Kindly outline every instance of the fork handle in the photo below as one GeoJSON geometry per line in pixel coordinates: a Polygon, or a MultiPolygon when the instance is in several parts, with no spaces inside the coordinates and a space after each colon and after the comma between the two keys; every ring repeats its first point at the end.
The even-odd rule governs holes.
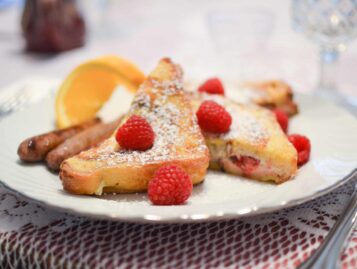
{"type": "Polygon", "coordinates": [[[352,230],[356,221],[357,205],[357,192],[355,186],[355,189],[348,204],[331,230],[328,234],[323,242],[317,250],[304,262],[297,269],[318,269],[322,268],[327,269],[333,269],[338,268],[340,257],[344,244],[344,243],[352,230]]]}

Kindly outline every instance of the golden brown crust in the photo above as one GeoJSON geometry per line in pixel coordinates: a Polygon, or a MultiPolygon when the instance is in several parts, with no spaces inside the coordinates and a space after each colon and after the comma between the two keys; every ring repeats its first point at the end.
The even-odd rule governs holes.
{"type": "Polygon", "coordinates": [[[74,194],[79,194],[94,193],[97,188],[98,187],[100,182],[100,178],[95,175],[97,174],[93,173],[89,174],[84,174],[76,171],[71,168],[70,165],[65,162],[64,161],[61,165],[60,177],[62,180],[63,188],[68,191],[74,194]]]}
{"type": "Polygon", "coordinates": [[[249,81],[242,83],[243,87],[259,90],[263,93],[259,98],[255,98],[253,102],[261,106],[265,107],[269,109],[273,109],[277,108],[281,109],[285,112],[290,116],[292,116],[298,113],[298,108],[297,104],[293,101],[293,92],[291,86],[285,82],[281,80],[267,80],[263,81],[249,81]]]}
{"type": "Polygon", "coordinates": [[[153,164],[147,164],[140,167],[136,166],[119,166],[111,168],[103,168],[108,171],[102,171],[87,173],[77,171],[71,168],[70,164],[65,161],[61,166],[60,177],[62,180],[63,186],[66,191],[76,194],[101,194],[97,192],[101,185],[101,176],[106,174],[117,175],[117,177],[112,179],[115,184],[107,186],[103,186],[103,193],[129,193],[146,191],[149,182],[158,168],[162,166],[171,164],[176,165],[184,169],[191,177],[193,184],[197,184],[203,181],[207,170],[207,164],[209,159],[208,154],[199,158],[173,161],[153,164]]]}

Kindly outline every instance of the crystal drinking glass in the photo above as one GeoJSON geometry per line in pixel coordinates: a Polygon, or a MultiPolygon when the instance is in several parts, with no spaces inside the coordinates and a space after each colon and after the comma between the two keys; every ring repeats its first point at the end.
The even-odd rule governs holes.
{"type": "Polygon", "coordinates": [[[337,95],[336,74],[336,68],[340,52],[345,48],[345,44],[357,36],[357,0],[292,0],[291,10],[293,27],[295,30],[304,34],[310,39],[320,45],[320,78],[318,88],[318,92],[324,95],[337,95]]]}

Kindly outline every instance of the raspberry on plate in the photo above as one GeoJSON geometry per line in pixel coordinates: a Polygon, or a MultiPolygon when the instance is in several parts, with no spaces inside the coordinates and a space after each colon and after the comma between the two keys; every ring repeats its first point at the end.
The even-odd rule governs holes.
{"type": "Polygon", "coordinates": [[[182,204],[188,199],[191,194],[193,186],[192,182],[189,175],[181,168],[175,165],[168,165],[160,168],[155,172],[153,179],[149,182],[148,187],[148,196],[151,202],[155,205],[177,205],[182,204]]]}
{"type": "Polygon", "coordinates": [[[311,148],[310,140],[305,136],[297,134],[293,134],[288,136],[289,141],[292,143],[297,151],[298,155],[298,165],[300,166],[304,164],[309,160],[311,148]]]}
{"type": "Polygon", "coordinates": [[[286,134],[288,129],[288,124],[289,120],[288,116],[283,110],[279,109],[274,109],[272,112],[274,113],[277,120],[282,129],[286,134]]]}
{"type": "Polygon", "coordinates": [[[205,92],[209,94],[217,94],[224,95],[225,93],[223,85],[219,78],[212,78],[207,80],[198,88],[199,93],[200,92],[205,92]]]}
{"type": "Polygon", "coordinates": [[[150,149],[153,145],[155,137],[154,131],[151,126],[146,119],[140,116],[133,115],[119,128],[116,134],[116,139],[119,144],[123,149],[132,150],[137,150],[144,151],[150,149]]]}
{"type": "Polygon", "coordinates": [[[227,112],[225,108],[213,101],[204,101],[200,106],[196,114],[200,128],[205,131],[215,133],[224,133],[228,131],[232,123],[232,119],[231,115],[227,112]]]}

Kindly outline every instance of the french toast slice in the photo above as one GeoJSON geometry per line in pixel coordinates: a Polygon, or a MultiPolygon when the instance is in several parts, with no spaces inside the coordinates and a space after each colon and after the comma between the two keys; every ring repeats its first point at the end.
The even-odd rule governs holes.
{"type": "Polygon", "coordinates": [[[269,109],[273,109],[277,108],[283,110],[287,115],[292,116],[298,113],[298,107],[294,100],[293,92],[290,86],[285,82],[281,80],[267,80],[263,81],[247,81],[240,84],[241,90],[246,89],[252,91],[251,101],[256,104],[265,107],[269,109]]]}
{"type": "Polygon", "coordinates": [[[297,153],[294,147],[288,140],[271,111],[253,104],[241,104],[219,95],[211,95],[197,92],[188,94],[194,109],[197,110],[201,103],[206,100],[212,100],[223,106],[229,112],[232,117],[232,123],[229,131],[223,134],[203,133],[210,152],[210,169],[221,170],[232,174],[241,175],[253,179],[264,181],[272,181],[276,183],[281,183],[293,177],[297,170],[297,153]]]}
{"type": "MultiPolygon", "coordinates": [[[[249,81],[243,82],[227,81],[223,81],[225,86],[228,90],[227,94],[231,99],[239,102],[240,103],[250,104],[254,104],[265,107],[269,109],[273,109],[277,108],[283,110],[287,115],[292,116],[298,113],[298,107],[294,100],[293,92],[291,88],[288,84],[281,80],[264,80],[262,81],[249,81]]],[[[189,91],[196,91],[200,83],[193,81],[188,81],[184,83],[186,87],[189,91]]]]}
{"type": "Polygon", "coordinates": [[[156,68],[148,77],[140,87],[136,93],[129,111],[121,123],[122,125],[131,115],[139,115],[145,118],[151,125],[155,133],[155,141],[153,147],[146,151],[130,151],[121,149],[114,135],[97,147],[90,149],[64,161],[61,166],[60,175],[64,189],[71,193],[80,194],[98,194],[115,192],[119,193],[125,193],[145,191],[150,180],[157,169],[163,165],[174,164],[184,169],[191,177],[193,184],[203,182],[209,163],[209,152],[196,120],[192,107],[183,89],[182,82],[183,75],[180,67],[172,63],[170,59],[165,58],[161,60],[156,68]]]}

